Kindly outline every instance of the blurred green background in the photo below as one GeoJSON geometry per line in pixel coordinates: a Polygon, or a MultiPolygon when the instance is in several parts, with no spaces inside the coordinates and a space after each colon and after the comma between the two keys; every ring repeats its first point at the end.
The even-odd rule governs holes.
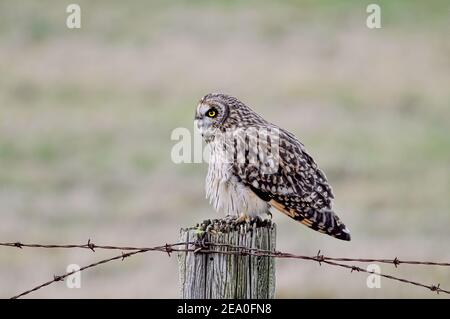
{"type": "MultiPolygon", "coordinates": [[[[179,228],[217,215],[204,198],[205,163],[176,165],[170,159],[172,129],[179,127],[193,128],[193,117],[198,98],[211,91],[234,94],[272,122],[292,131],[301,139],[327,175],[336,195],[335,208],[352,231],[352,243],[342,242],[311,231],[280,214],[273,214],[279,230],[278,250],[313,255],[319,250],[333,256],[441,260],[450,260],[450,91],[449,1],[85,1],[77,1],[82,10],[82,29],[72,31],[65,26],[67,1],[26,1],[0,0],[0,241],[59,243],[85,243],[89,237],[96,243],[149,246],[177,241],[179,228]],[[366,28],[366,5],[373,2],[382,5],[382,29],[366,28]]],[[[178,298],[177,261],[164,254],[150,253],[83,272],[81,289],[69,289],[58,283],[30,296],[54,298],[97,297],[178,298]]],[[[277,298],[318,297],[378,297],[438,297],[427,290],[382,279],[381,289],[367,289],[366,276],[303,261],[279,260],[277,264],[277,298]]],[[[84,265],[115,253],[111,252],[40,250],[0,248],[0,297],[8,297],[63,273],[69,263],[84,265]]],[[[418,266],[382,267],[383,272],[450,289],[450,269],[418,266]]]]}

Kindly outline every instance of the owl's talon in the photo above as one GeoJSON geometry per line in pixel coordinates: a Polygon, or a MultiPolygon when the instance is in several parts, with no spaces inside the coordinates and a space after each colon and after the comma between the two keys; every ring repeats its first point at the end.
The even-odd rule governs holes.
{"type": "Polygon", "coordinates": [[[209,229],[205,232],[212,235],[218,235],[219,233],[217,230],[213,229],[209,229]]]}
{"type": "Polygon", "coordinates": [[[237,225],[245,223],[250,223],[251,221],[251,220],[250,216],[246,215],[242,215],[244,214],[241,215],[233,222],[237,225]]]}
{"type": "Polygon", "coordinates": [[[259,216],[257,216],[253,218],[252,219],[251,223],[254,224],[259,225],[263,224],[264,220],[259,216]]]}
{"type": "Polygon", "coordinates": [[[236,216],[230,215],[226,215],[228,216],[225,216],[223,220],[227,223],[231,223],[235,221],[236,220],[236,216]]]}

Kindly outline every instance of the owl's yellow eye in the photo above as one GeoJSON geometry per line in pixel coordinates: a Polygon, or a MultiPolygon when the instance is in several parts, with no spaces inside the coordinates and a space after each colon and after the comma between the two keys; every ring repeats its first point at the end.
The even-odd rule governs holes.
{"type": "Polygon", "coordinates": [[[217,111],[215,109],[211,109],[207,112],[207,116],[211,118],[213,118],[217,116],[217,111]]]}

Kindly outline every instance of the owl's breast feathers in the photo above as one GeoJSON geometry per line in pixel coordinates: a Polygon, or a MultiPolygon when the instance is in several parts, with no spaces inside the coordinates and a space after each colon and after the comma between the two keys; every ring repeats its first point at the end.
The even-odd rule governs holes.
{"type": "Polygon", "coordinates": [[[211,155],[208,172],[206,180],[206,194],[214,208],[218,211],[226,215],[237,216],[241,215],[253,217],[259,216],[263,216],[269,212],[270,206],[267,201],[263,200],[257,195],[244,183],[234,174],[232,169],[233,163],[229,162],[221,145],[216,140],[210,145],[211,155]]]}
{"type": "MultiPolygon", "coordinates": [[[[332,209],[332,200],[334,196],[325,175],[318,167],[311,156],[307,153],[303,145],[290,133],[276,127],[279,132],[277,139],[278,149],[278,154],[273,154],[276,161],[276,169],[269,173],[261,169],[266,163],[260,162],[258,156],[258,162],[252,164],[248,163],[243,164],[237,163],[233,166],[233,173],[260,198],[286,215],[319,232],[344,240],[350,241],[350,232],[332,209]]],[[[271,141],[270,134],[267,138],[270,145],[271,141]]]]}

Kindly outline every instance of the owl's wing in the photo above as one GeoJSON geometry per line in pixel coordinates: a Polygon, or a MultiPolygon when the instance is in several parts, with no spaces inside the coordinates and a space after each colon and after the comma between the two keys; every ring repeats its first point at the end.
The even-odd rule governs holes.
{"type": "MultiPolygon", "coordinates": [[[[274,207],[288,216],[315,230],[343,240],[350,240],[350,233],[346,227],[332,209],[332,201],[334,197],[330,186],[324,174],[318,167],[311,156],[307,153],[304,146],[293,134],[274,126],[278,134],[267,134],[267,142],[272,149],[273,159],[269,159],[258,156],[256,162],[243,165],[234,165],[235,173],[243,183],[250,187],[260,198],[268,202],[274,207]],[[273,164],[272,160],[275,160],[274,170],[262,170],[261,167],[268,167],[273,164]],[[278,147],[278,151],[273,151],[278,147]]],[[[250,137],[250,146],[253,143],[250,137]]],[[[247,152],[252,152],[251,147],[247,152]]]]}

